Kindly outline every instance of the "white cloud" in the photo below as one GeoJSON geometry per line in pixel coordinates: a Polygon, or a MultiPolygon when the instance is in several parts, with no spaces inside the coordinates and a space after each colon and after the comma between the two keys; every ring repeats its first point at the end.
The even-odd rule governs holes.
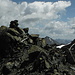
{"type": "Polygon", "coordinates": [[[66,22],[61,21],[57,21],[57,19],[60,19],[62,15],[66,10],[67,7],[71,6],[71,2],[70,1],[66,1],[50,2],[40,2],[36,1],[32,3],[23,2],[18,4],[17,3],[10,0],[0,0],[0,25],[4,25],[9,26],[9,22],[12,20],[17,19],[19,20],[20,27],[29,27],[30,29],[30,33],[37,33],[41,35],[41,36],[45,36],[48,35],[54,38],[58,37],[59,35],[59,38],[67,38],[67,35],[70,39],[71,38],[70,35],[71,35],[75,36],[73,35],[75,32],[74,26],[75,24],[75,18],[73,18],[66,22]]]}
{"type": "Polygon", "coordinates": [[[0,0],[0,19],[3,20],[7,20],[8,21],[14,19],[19,19],[21,22],[24,21],[26,22],[26,20],[28,24],[28,19],[30,23],[30,21],[34,22],[34,20],[37,21],[35,20],[39,21],[45,19],[51,20],[56,19],[61,16],[60,15],[60,13],[58,16],[58,12],[59,14],[60,12],[65,10],[66,8],[67,7],[71,5],[70,1],[66,2],[67,1],[59,1],[54,3],[50,2],[35,2],[31,3],[23,2],[19,4],[15,3],[17,2],[13,2],[10,0],[0,0]]]}

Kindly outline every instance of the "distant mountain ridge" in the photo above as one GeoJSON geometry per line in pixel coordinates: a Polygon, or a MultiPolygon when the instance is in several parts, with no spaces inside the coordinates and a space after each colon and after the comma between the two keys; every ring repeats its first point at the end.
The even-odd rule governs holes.
{"type": "Polygon", "coordinates": [[[61,39],[55,39],[58,43],[63,44],[67,44],[71,42],[73,40],[61,39]]]}
{"type": "Polygon", "coordinates": [[[45,38],[47,44],[50,45],[55,45],[53,44],[59,45],[61,43],[59,43],[55,40],[47,36],[45,38]]]}

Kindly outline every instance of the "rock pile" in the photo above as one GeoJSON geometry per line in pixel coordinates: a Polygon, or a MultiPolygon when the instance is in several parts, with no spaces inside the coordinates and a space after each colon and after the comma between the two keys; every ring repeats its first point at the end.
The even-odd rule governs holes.
{"type": "Polygon", "coordinates": [[[10,22],[10,27],[2,26],[0,28],[0,75],[74,75],[75,73],[75,50],[74,52],[75,48],[75,41],[71,41],[73,42],[69,45],[65,46],[60,49],[56,48],[57,44],[55,43],[51,44],[51,45],[47,43],[48,42],[44,39],[46,38],[41,38],[40,39],[39,34],[30,34],[28,33],[29,29],[30,28],[25,28],[23,29],[18,27],[18,20],[15,20],[10,22]]]}

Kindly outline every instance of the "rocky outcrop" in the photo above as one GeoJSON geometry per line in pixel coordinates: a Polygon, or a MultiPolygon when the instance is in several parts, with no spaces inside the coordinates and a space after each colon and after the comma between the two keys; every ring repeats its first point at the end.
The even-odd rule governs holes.
{"type": "Polygon", "coordinates": [[[74,75],[75,73],[75,66],[74,59],[75,53],[73,53],[75,48],[74,49],[75,45],[73,46],[71,46],[75,43],[73,42],[68,46],[64,46],[63,48],[59,49],[55,46],[59,45],[55,43],[54,45],[54,42],[52,46],[52,44],[48,44],[45,39],[46,38],[40,38],[38,34],[30,34],[28,33],[29,29],[30,28],[23,28],[23,29],[18,27],[18,23],[15,23],[19,21],[15,20],[17,21],[13,20],[15,21],[10,22],[10,27],[2,26],[0,28],[0,75],[74,75]]]}

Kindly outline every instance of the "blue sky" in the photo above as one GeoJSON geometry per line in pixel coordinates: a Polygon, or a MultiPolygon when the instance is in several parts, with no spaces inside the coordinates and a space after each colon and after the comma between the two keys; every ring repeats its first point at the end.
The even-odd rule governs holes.
{"type": "Polygon", "coordinates": [[[71,1],[71,5],[68,9],[67,7],[67,16],[70,17],[74,17],[75,15],[75,0],[69,0],[71,1]]]}
{"type": "MultiPolygon", "coordinates": [[[[56,1],[56,0],[12,0],[16,2],[19,3],[19,2],[23,2],[23,1],[29,2],[30,3],[30,2],[34,2],[34,1],[45,1],[45,2],[48,2],[50,1],[53,2],[56,1]]],[[[57,0],[58,1],[58,0],[57,0]]]]}
{"type": "Polygon", "coordinates": [[[23,28],[28,27],[29,27],[29,33],[32,34],[40,34],[40,37],[43,37],[48,36],[54,39],[59,39],[57,38],[64,39],[75,39],[75,0],[36,0],[38,1],[32,0],[0,0],[0,26],[2,25],[9,26],[10,22],[10,21],[15,19],[19,20],[19,27],[23,28]]]}

